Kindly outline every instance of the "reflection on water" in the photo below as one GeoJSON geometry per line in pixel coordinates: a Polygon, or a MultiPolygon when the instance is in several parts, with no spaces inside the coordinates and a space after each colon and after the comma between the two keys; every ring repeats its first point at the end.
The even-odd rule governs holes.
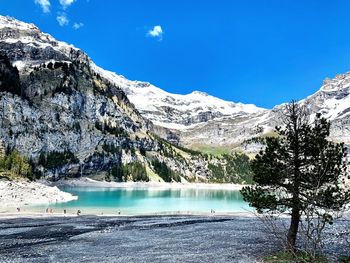
{"type": "MultiPolygon", "coordinates": [[[[79,197],[78,199],[67,203],[58,203],[49,206],[57,211],[65,209],[72,212],[78,210],[102,213],[116,213],[120,211],[125,214],[157,213],[168,212],[209,212],[212,210],[219,212],[243,212],[250,209],[247,204],[243,201],[242,197],[238,191],[228,190],[189,189],[141,189],[129,188],[125,189],[109,188],[66,187],[60,189],[67,192],[69,192],[79,197]]],[[[35,209],[45,209],[41,205],[35,209]]]]}

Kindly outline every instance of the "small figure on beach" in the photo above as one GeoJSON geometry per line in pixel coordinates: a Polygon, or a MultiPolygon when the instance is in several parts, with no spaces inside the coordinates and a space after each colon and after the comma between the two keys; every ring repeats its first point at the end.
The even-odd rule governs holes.
{"type": "Polygon", "coordinates": [[[214,214],[215,212],[212,208],[211,210],[211,214],[214,214]]]}
{"type": "Polygon", "coordinates": [[[66,214],[66,209],[63,210],[64,214],[66,214]]]}
{"type": "Polygon", "coordinates": [[[79,209],[77,212],[77,216],[80,216],[81,212],[79,209]]]}
{"type": "Polygon", "coordinates": [[[18,206],[17,211],[18,212],[20,212],[20,208],[18,206]]]}
{"type": "Polygon", "coordinates": [[[49,208],[46,208],[46,213],[50,212],[49,211],[49,208]]]}
{"type": "Polygon", "coordinates": [[[120,209],[118,212],[118,215],[122,214],[121,213],[120,209]]]}

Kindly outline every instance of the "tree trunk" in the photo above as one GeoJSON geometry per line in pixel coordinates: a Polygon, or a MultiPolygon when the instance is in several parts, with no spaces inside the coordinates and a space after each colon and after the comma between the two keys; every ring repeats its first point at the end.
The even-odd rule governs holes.
{"type": "Polygon", "coordinates": [[[300,212],[299,208],[293,208],[292,210],[291,219],[291,223],[288,232],[287,240],[288,244],[288,249],[289,249],[294,252],[295,251],[295,247],[298,230],[299,226],[300,218],[300,212]]]}
{"type": "Polygon", "coordinates": [[[296,249],[295,245],[299,226],[300,218],[300,198],[299,194],[300,190],[300,146],[299,142],[300,118],[302,117],[298,112],[298,106],[294,101],[291,106],[291,111],[290,109],[291,116],[291,120],[293,127],[292,137],[290,139],[291,147],[293,151],[293,189],[292,208],[291,221],[287,236],[288,248],[290,250],[294,253],[296,249]]]}

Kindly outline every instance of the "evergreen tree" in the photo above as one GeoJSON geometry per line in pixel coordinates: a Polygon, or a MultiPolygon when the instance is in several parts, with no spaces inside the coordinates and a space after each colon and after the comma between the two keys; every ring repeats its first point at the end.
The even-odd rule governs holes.
{"type": "Polygon", "coordinates": [[[0,160],[4,158],[6,153],[5,148],[5,146],[2,140],[0,140],[0,160]]]}
{"type": "Polygon", "coordinates": [[[23,99],[24,95],[20,82],[20,80],[19,73],[17,68],[13,66],[9,59],[5,56],[1,54],[0,55],[0,92],[4,92],[4,91],[21,96],[23,99]]]}
{"type": "Polygon", "coordinates": [[[32,175],[32,167],[28,159],[21,155],[17,150],[13,150],[13,151],[6,155],[2,158],[0,158],[0,171],[11,172],[14,176],[18,176],[26,178],[33,179],[32,175]]]}
{"type": "Polygon", "coordinates": [[[345,161],[346,149],[342,143],[335,143],[327,140],[330,130],[330,123],[317,114],[311,125],[306,111],[294,101],[287,106],[284,115],[285,128],[276,127],[277,137],[266,138],[266,148],[258,154],[252,164],[254,186],[244,187],[241,192],[245,201],[249,202],[251,206],[255,207],[259,213],[270,212],[288,212],[291,216],[290,226],[287,235],[288,249],[295,250],[299,225],[303,214],[317,213],[317,216],[321,216],[326,223],[332,223],[332,212],[342,211],[350,200],[350,190],[345,188],[346,166],[345,161]]]}

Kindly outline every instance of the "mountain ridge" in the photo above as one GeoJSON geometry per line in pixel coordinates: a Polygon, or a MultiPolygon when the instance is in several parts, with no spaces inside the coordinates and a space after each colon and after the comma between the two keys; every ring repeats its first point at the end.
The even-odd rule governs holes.
{"type": "MultiPolygon", "coordinates": [[[[81,50],[64,42],[55,40],[51,35],[41,32],[35,25],[25,23],[9,17],[0,17],[0,24],[1,31],[0,39],[9,45],[18,44],[18,38],[22,46],[37,48],[43,50],[41,59],[46,63],[55,62],[55,58],[48,61],[45,57],[47,50],[52,49],[58,53],[56,57],[61,61],[65,59],[59,56],[62,52],[69,59],[86,63],[95,74],[99,75],[124,91],[127,98],[146,122],[153,123],[156,133],[162,137],[189,147],[194,145],[223,146],[238,150],[246,149],[240,146],[247,140],[261,135],[270,133],[278,123],[278,115],[284,104],[276,105],[272,110],[260,108],[252,104],[237,103],[223,100],[200,91],[194,91],[188,94],[173,94],[159,88],[147,82],[129,80],[123,76],[99,67],[81,50]],[[26,33],[18,34],[24,30],[26,33]]],[[[324,84],[318,91],[299,102],[302,106],[307,104],[311,113],[321,112],[334,123],[331,137],[336,140],[345,139],[345,143],[350,143],[350,137],[347,125],[342,125],[348,122],[348,102],[350,103],[349,91],[350,73],[338,74],[334,79],[325,79],[324,84]]],[[[26,67],[23,61],[17,60],[16,55],[10,54],[10,60],[21,70],[26,67]]],[[[30,64],[31,55],[26,62],[30,64]]],[[[34,56],[35,61],[39,59],[34,56]]]]}
{"type": "Polygon", "coordinates": [[[0,63],[0,76],[8,81],[0,82],[0,111],[2,118],[0,125],[0,139],[9,151],[17,150],[29,159],[35,169],[36,177],[44,176],[56,180],[66,176],[70,177],[93,176],[98,179],[124,181],[137,181],[226,182],[248,182],[251,174],[245,167],[245,173],[237,173],[238,169],[249,162],[246,156],[240,155],[221,157],[212,157],[181,147],[161,138],[156,134],[165,134],[166,139],[171,135],[176,142],[176,136],[166,129],[155,127],[151,121],[142,116],[128,98],[123,89],[132,84],[142,86],[149,85],[141,82],[133,82],[99,67],[81,50],[64,42],[58,41],[48,34],[42,32],[35,26],[7,17],[0,17],[0,52],[2,56],[0,63]]]}

